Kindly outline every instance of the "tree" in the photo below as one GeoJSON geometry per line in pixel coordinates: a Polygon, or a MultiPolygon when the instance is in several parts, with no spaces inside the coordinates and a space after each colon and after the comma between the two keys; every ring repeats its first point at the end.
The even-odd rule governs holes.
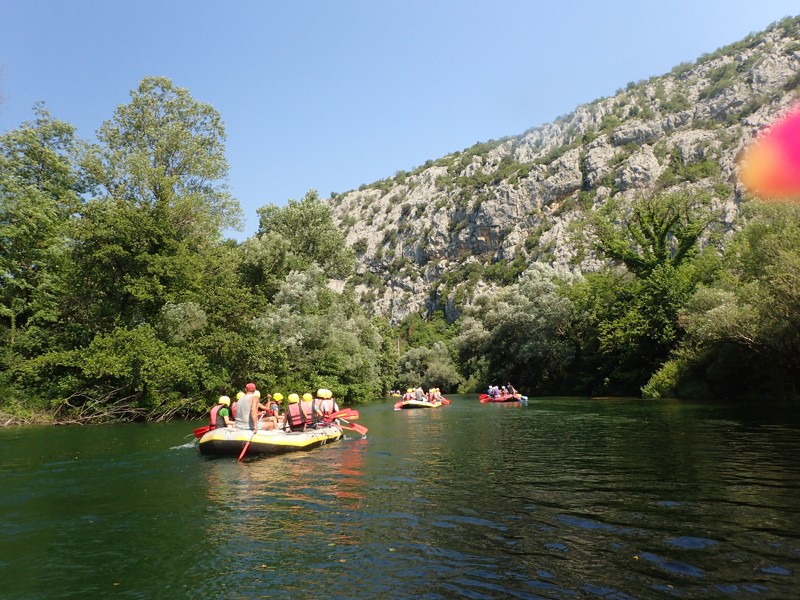
{"type": "Polygon", "coordinates": [[[117,108],[112,119],[103,124],[97,134],[99,145],[93,147],[85,162],[88,170],[104,191],[106,198],[113,198],[136,208],[159,214],[166,218],[179,238],[213,239],[220,235],[222,229],[240,227],[240,207],[227,191],[228,164],[225,154],[225,130],[220,114],[210,105],[194,100],[186,89],[174,86],[168,78],[147,76],[131,94],[131,102],[117,108]]]}
{"type": "Polygon", "coordinates": [[[270,371],[260,374],[284,389],[306,390],[324,387],[332,390],[338,398],[348,401],[362,401],[382,393],[385,377],[382,371],[382,359],[383,339],[376,327],[363,314],[351,294],[337,294],[327,286],[327,280],[319,266],[314,265],[305,272],[294,271],[288,275],[270,304],[251,323],[261,348],[272,353],[271,359],[265,366],[270,371]]]}
{"type": "Polygon", "coordinates": [[[745,227],[736,234],[726,248],[723,264],[725,268],[714,280],[698,288],[682,312],[681,321],[687,332],[684,342],[673,354],[670,361],[649,382],[644,392],[651,396],[677,394],[685,396],[710,395],[725,398],[800,398],[800,392],[800,240],[800,211],[797,207],[756,205],[748,209],[752,214],[745,227]]]}
{"type": "Polygon", "coordinates": [[[547,265],[536,263],[525,272],[519,282],[510,287],[479,295],[472,306],[466,309],[455,344],[463,374],[480,390],[494,382],[511,382],[516,386],[538,394],[555,390],[563,383],[563,375],[575,355],[576,350],[571,331],[573,316],[572,302],[560,292],[558,279],[569,275],[558,273],[547,265]]]}
{"type": "Polygon", "coordinates": [[[75,319],[93,324],[89,331],[121,325],[128,326],[152,320],[166,302],[181,303],[202,296],[205,290],[203,275],[204,253],[211,251],[221,238],[221,228],[237,226],[240,212],[237,202],[230,197],[224,180],[228,169],[224,148],[224,128],[219,114],[209,105],[194,100],[187,90],[175,86],[166,78],[148,77],[131,93],[131,103],[117,107],[112,119],[104,123],[98,133],[99,143],[89,151],[84,162],[102,194],[87,204],[73,230],[72,258],[75,319]]]}
{"type": "Polygon", "coordinates": [[[682,192],[635,198],[628,207],[612,200],[587,219],[594,249],[602,256],[624,267],[628,274],[609,271],[590,277],[570,293],[580,312],[593,317],[583,321],[582,340],[596,336],[598,342],[594,359],[595,374],[590,392],[632,394],[638,391],[678,345],[682,334],[678,317],[698,283],[708,280],[718,265],[711,246],[701,253],[700,237],[712,233],[711,224],[721,221],[708,195],[682,192]],[[612,277],[616,283],[613,290],[606,285],[612,277]],[[599,286],[597,292],[581,288],[599,286]]]}
{"type": "Polygon", "coordinates": [[[444,391],[457,390],[463,379],[460,375],[445,343],[439,341],[433,343],[430,348],[422,347],[411,348],[398,359],[398,387],[406,389],[421,386],[425,389],[435,387],[444,391]]]}
{"type": "Polygon", "coordinates": [[[0,136],[0,323],[6,350],[30,356],[50,344],[44,331],[56,318],[68,220],[81,204],[80,194],[86,190],[86,183],[76,163],[82,144],[75,136],[74,127],[52,117],[42,104],[34,108],[36,119],[0,136]]]}
{"type": "Polygon", "coordinates": [[[701,237],[709,228],[712,223],[720,221],[719,214],[712,209],[710,199],[705,193],[678,192],[638,197],[627,207],[617,200],[610,200],[588,218],[589,231],[594,234],[593,243],[595,250],[607,258],[622,264],[632,273],[640,278],[646,277],[659,266],[668,265],[677,268],[697,254],[701,237]]]}
{"type": "Polygon", "coordinates": [[[344,234],[334,225],[331,207],[320,200],[315,190],[310,190],[300,201],[289,200],[288,205],[283,207],[268,205],[258,209],[260,224],[257,236],[273,235],[288,243],[285,266],[289,270],[304,270],[313,263],[320,266],[328,277],[343,278],[350,274],[354,267],[354,255],[352,250],[346,243],[344,234]]]}
{"type": "Polygon", "coordinates": [[[70,230],[69,253],[62,272],[67,285],[60,309],[59,335],[66,352],[43,361],[39,372],[30,372],[31,379],[80,389],[82,385],[95,390],[76,411],[85,405],[100,406],[93,398],[122,410],[170,413],[180,398],[195,398],[219,382],[225,370],[220,363],[207,361],[208,343],[219,331],[216,318],[208,309],[216,285],[238,285],[237,262],[222,243],[221,228],[238,226],[240,209],[227,190],[224,128],[219,114],[211,106],[194,100],[185,89],[174,86],[167,78],[145,78],[132,93],[130,103],[118,107],[97,133],[98,143],[87,151],[82,162],[95,185],[96,196],[82,206],[70,230]],[[137,361],[160,354],[177,357],[159,366],[161,375],[155,375],[156,360],[149,369],[138,368],[137,361]],[[173,323],[180,313],[186,320],[180,335],[173,323]],[[220,257],[227,255],[227,259],[228,275],[220,273],[220,257]],[[113,340],[119,340],[142,351],[127,351],[113,340]],[[176,387],[167,394],[163,385],[172,377],[176,387]]]}

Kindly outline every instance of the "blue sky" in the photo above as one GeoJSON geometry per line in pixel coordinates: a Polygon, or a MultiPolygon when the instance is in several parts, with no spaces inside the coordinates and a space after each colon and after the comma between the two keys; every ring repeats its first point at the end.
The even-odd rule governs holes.
{"type": "Polygon", "coordinates": [[[312,187],[324,197],[382,179],[479,142],[519,134],[597,98],[611,95],[628,83],[661,74],[800,11],[797,0],[675,0],[660,2],[617,0],[393,0],[210,1],[206,0],[0,0],[0,131],[12,129],[33,117],[33,103],[43,100],[53,116],[76,125],[80,137],[89,140],[145,76],[165,76],[220,112],[226,124],[231,189],[245,211],[246,229],[230,236],[243,240],[258,228],[257,207],[301,198],[312,187]]]}

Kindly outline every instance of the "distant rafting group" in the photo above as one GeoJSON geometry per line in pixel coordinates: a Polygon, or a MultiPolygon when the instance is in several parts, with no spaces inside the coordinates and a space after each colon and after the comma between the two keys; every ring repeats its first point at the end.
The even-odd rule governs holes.
{"type": "Polygon", "coordinates": [[[427,394],[421,386],[415,389],[408,388],[402,398],[394,404],[394,409],[397,410],[419,408],[434,408],[450,404],[450,400],[443,397],[439,388],[429,388],[427,394]]]}
{"type": "Polygon", "coordinates": [[[253,382],[246,384],[244,391],[238,393],[236,402],[232,402],[229,396],[220,396],[217,403],[210,411],[209,425],[195,429],[194,434],[198,438],[201,453],[211,455],[238,455],[240,460],[247,454],[275,454],[298,450],[310,449],[341,438],[346,428],[365,435],[368,428],[352,422],[359,418],[358,411],[351,409],[340,409],[330,390],[323,388],[318,389],[316,395],[291,393],[287,396],[285,409],[282,408],[283,394],[279,393],[262,395],[253,382]]]}
{"type": "Polygon", "coordinates": [[[491,385],[487,388],[487,392],[480,395],[479,399],[481,403],[493,403],[498,402],[502,403],[509,402],[519,402],[527,405],[528,397],[521,394],[509,383],[505,385],[500,387],[496,385],[491,385]]]}

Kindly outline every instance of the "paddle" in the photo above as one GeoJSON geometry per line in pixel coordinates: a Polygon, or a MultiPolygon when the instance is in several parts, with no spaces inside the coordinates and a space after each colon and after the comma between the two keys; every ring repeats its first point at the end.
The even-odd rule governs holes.
{"type": "Polygon", "coordinates": [[[238,461],[242,461],[243,458],[249,446],[255,435],[258,431],[258,427],[261,421],[262,416],[266,413],[262,412],[259,416],[257,421],[256,426],[250,438],[245,445],[241,453],[238,458],[238,461]]]}
{"type": "Polygon", "coordinates": [[[340,420],[348,425],[339,425],[344,429],[349,429],[355,431],[363,436],[367,434],[368,428],[359,424],[354,423],[350,423],[350,422],[340,418],[340,420]]]}
{"type": "Polygon", "coordinates": [[[205,426],[194,429],[194,436],[198,439],[199,439],[206,433],[212,429],[210,425],[206,425],[208,426],[205,426]]]}
{"type": "Polygon", "coordinates": [[[324,417],[326,421],[331,421],[331,420],[343,417],[348,419],[355,420],[359,419],[359,414],[357,410],[348,408],[345,408],[333,413],[328,414],[324,417]]]}
{"type": "Polygon", "coordinates": [[[451,403],[451,401],[450,400],[446,398],[442,398],[441,401],[442,404],[445,405],[450,405],[451,403]]]}

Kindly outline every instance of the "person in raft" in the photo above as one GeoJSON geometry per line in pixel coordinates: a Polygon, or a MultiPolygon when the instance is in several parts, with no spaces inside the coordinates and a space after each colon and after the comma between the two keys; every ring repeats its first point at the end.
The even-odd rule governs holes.
{"type": "Polygon", "coordinates": [[[321,413],[323,421],[325,421],[327,416],[340,410],[339,406],[332,397],[332,393],[330,390],[322,388],[317,391],[317,395],[318,401],[317,405],[321,413]]]}
{"type": "Polygon", "coordinates": [[[258,413],[259,397],[255,396],[256,386],[253,382],[246,383],[244,394],[237,402],[237,407],[235,421],[235,425],[238,429],[251,430],[256,430],[258,425],[258,413]]]}
{"type": "Polygon", "coordinates": [[[304,431],[306,427],[306,422],[305,417],[300,405],[300,399],[297,393],[291,393],[288,397],[288,402],[284,417],[283,428],[292,431],[304,431]]]}
{"type": "Polygon", "coordinates": [[[257,403],[258,411],[259,416],[257,422],[259,425],[258,429],[269,431],[278,429],[278,418],[270,412],[270,404],[272,397],[269,393],[267,396],[267,400],[266,404],[261,403],[261,395],[259,390],[256,390],[253,395],[257,403]]]}
{"type": "Polygon", "coordinates": [[[234,427],[235,423],[230,416],[230,407],[231,401],[229,397],[224,395],[219,397],[218,402],[210,411],[210,428],[212,429],[228,427],[234,427]]]}
{"type": "Polygon", "coordinates": [[[268,401],[266,402],[268,415],[275,417],[279,422],[281,419],[281,408],[280,404],[283,399],[283,395],[281,393],[277,393],[273,395],[268,395],[268,401]]]}
{"type": "Polygon", "coordinates": [[[319,408],[317,399],[314,398],[311,393],[304,393],[301,399],[300,406],[305,418],[307,425],[312,428],[317,426],[317,423],[321,421],[323,414],[319,408]]]}

